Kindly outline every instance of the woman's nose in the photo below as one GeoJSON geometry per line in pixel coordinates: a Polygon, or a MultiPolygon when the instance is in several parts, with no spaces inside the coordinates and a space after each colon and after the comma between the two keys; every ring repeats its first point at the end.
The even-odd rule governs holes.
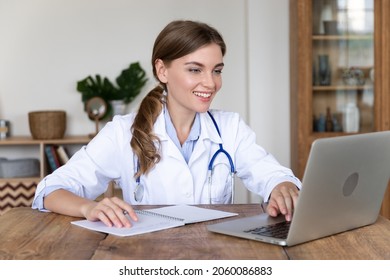
{"type": "Polygon", "coordinates": [[[205,75],[203,77],[202,81],[202,85],[208,88],[215,88],[216,83],[215,79],[217,78],[212,74],[214,73],[205,73],[205,75]]]}

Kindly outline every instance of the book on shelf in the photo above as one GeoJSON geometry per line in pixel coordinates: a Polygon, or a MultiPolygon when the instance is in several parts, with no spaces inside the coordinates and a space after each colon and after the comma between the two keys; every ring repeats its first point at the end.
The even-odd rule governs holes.
{"type": "Polygon", "coordinates": [[[69,154],[66,148],[62,145],[58,145],[57,147],[56,145],[56,151],[61,165],[64,165],[70,158],[69,154]]]}
{"type": "Polygon", "coordinates": [[[56,150],[53,145],[46,145],[45,148],[45,152],[48,162],[51,172],[52,172],[57,169],[60,165],[59,159],[57,155],[56,150]]]}
{"type": "Polygon", "coordinates": [[[45,148],[45,152],[48,162],[51,173],[52,172],[58,168],[66,163],[70,158],[69,154],[66,148],[62,145],[46,145],[45,148]]]}
{"type": "Polygon", "coordinates": [[[176,205],[172,206],[167,206],[153,209],[143,210],[135,210],[138,217],[137,223],[131,220],[132,226],[128,228],[107,227],[103,222],[99,221],[94,222],[86,220],[73,221],[72,224],[91,230],[102,232],[118,236],[130,236],[157,231],[170,228],[183,226],[186,224],[201,222],[230,217],[238,215],[237,213],[223,211],[198,207],[189,205],[176,205]]]}

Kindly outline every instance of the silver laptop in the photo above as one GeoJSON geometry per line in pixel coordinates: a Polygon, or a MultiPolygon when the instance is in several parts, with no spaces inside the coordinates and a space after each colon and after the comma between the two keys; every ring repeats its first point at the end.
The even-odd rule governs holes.
{"type": "Polygon", "coordinates": [[[385,132],[377,132],[348,136],[333,137],[317,140],[313,143],[302,182],[302,187],[291,223],[286,223],[283,216],[273,218],[265,214],[250,217],[240,218],[206,226],[209,231],[286,246],[291,246],[353,229],[371,224],[377,220],[390,175],[390,131],[385,132]],[[285,237],[280,231],[275,238],[268,231],[268,226],[279,227],[278,223],[286,224],[289,229],[285,237]]]}

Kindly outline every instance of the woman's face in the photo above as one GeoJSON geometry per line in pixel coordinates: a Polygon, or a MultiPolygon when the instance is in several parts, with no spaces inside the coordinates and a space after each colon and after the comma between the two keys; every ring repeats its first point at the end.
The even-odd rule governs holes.
{"type": "Polygon", "coordinates": [[[156,68],[158,76],[161,82],[165,83],[168,91],[167,102],[168,110],[177,113],[193,114],[196,112],[206,112],[209,108],[212,101],[222,84],[222,79],[221,75],[223,67],[223,56],[219,46],[213,43],[200,48],[194,52],[180,58],[174,60],[168,65],[164,64],[161,60],[156,61],[156,68]]]}

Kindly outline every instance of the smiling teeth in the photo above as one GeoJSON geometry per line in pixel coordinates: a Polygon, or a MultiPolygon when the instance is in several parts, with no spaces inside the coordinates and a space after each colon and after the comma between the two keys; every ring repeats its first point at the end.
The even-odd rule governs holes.
{"type": "Polygon", "coordinates": [[[207,93],[197,92],[193,92],[195,95],[200,97],[207,98],[211,96],[211,93],[207,93]]]}

